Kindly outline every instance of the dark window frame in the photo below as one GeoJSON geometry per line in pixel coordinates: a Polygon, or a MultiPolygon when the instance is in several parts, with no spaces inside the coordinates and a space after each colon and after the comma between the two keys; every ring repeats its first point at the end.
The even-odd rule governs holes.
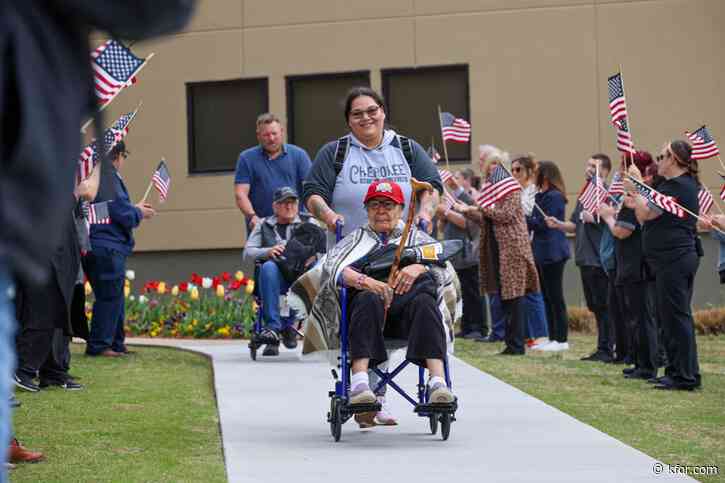
{"type": "MultiPolygon", "coordinates": [[[[394,110],[391,108],[389,95],[390,91],[390,76],[397,74],[407,74],[425,72],[425,73],[446,72],[457,72],[464,71],[466,80],[464,90],[465,113],[455,113],[471,123],[470,82],[470,66],[467,62],[457,64],[429,65],[410,67],[381,69],[381,78],[382,94],[385,101],[385,106],[386,112],[392,119],[394,110]]],[[[472,142],[468,141],[469,147],[469,158],[449,158],[450,162],[455,164],[466,165],[473,161],[473,157],[471,154],[472,142]]],[[[443,151],[442,146],[437,146],[439,152],[443,157],[443,151]]],[[[428,141],[420,140],[423,145],[428,141]]],[[[441,106],[442,110],[446,106],[441,106]]]]}
{"type": "MultiPolygon", "coordinates": [[[[371,70],[357,70],[355,71],[350,71],[326,73],[318,73],[294,75],[285,76],[285,88],[287,116],[287,136],[288,142],[295,144],[294,137],[294,97],[292,85],[296,80],[326,80],[344,78],[359,75],[366,77],[368,83],[367,86],[371,86],[371,70]]],[[[340,117],[343,121],[343,113],[341,112],[340,117]]]]}
{"type": "Polygon", "coordinates": [[[234,84],[240,82],[261,82],[264,108],[263,112],[269,112],[269,77],[254,77],[252,78],[239,78],[220,80],[185,82],[186,97],[187,103],[187,140],[188,148],[187,171],[187,176],[224,175],[235,172],[235,168],[225,169],[204,169],[194,168],[195,162],[195,146],[194,127],[193,104],[193,87],[200,85],[210,86],[227,85],[234,84]]]}

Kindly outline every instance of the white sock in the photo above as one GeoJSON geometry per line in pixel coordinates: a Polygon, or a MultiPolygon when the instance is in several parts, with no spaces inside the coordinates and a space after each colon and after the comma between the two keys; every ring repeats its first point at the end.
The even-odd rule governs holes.
{"type": "Polygon", "coordinates": [[[354,389],[361,384],[367,384],[369,387],[369,377],[367,371],[362,371],[357,373],[353,373],[351,379],[351,388],[354,389]]]}
{"type": "Polygon", "coordinates": [[[428,383],[431,387],[438,383],[443,384],[441,385],[447,386],[445,379],[439,376],[434,376],[429,379],[429,383],[428,383]]]}

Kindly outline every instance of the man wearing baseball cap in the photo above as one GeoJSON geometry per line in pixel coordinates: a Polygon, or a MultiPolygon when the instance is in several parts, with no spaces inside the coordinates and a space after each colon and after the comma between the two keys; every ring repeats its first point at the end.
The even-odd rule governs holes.
{"type": "Polygon", "coordinates": [[[273,194],[273,215],[263,218],[254,228],[247,241],[244,251],[244,259],[248,261],[262,262],[257,281],[261,297],[264,329],[260,337],[267,343],[263,355],[268,356],[275,356],[279,354],[279,343],[281,339],[287,348],[292,349],[297,346],[296,333],[292,326],[295,320],[293,312],[284,307],[280,307],[280,295],[287,294],[290,284],[283,276],[274,259],[280,256],[296,227],[309,220],[308,215],[299,215],[299,197],[296,191],[287,185],[275,190],[273,194]]]}

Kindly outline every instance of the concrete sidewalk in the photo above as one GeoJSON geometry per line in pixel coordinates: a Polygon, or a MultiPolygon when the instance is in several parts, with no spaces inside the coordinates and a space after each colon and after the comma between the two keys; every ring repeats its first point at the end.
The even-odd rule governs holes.
{"type": "MultiPolygon", "coordinates": [[[[453,481],[457,483],[490,481],[523,482],[627,482],[631,481],[694,480],[677,475],[659,474],[656,460],[506,384],[454,358],[452,362],[454,389],[459,399],[459,409],[448,442],[430,434],[427,420],[414,414],[409,403],[396,394],[392,395],[391,406],[401,425],[361,431],[351,419],[343,426],[342,441],[333,442],[326,419],[332,382],[329,364],[299,359],[297,352],[281,350],[280,357],[251,360],[245,342],[178,341],[162,342],[142,340],[154,345],[170,345],[207,354],[212,357],[227,472],[230,482],[305,482],[338,481],[346,483],[369,482],[432,482],[453,481]]],[[[409,368],[396,379],[412,396],[417,382],[417,370],[409,368]]]]}

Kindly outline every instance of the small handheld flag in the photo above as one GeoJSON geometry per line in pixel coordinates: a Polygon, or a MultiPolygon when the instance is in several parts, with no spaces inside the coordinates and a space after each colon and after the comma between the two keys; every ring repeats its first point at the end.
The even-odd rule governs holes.
{"type": "Polygon", "coordinates": [[[691,141],[693,146],[692,155],[692,159],[701,160],[707,159],[719,155],[719,149],[706,126],[703,125],[702,127],[691,133],[686,131],[685,133],[691,141]]]}
{"type": "Polygon", "coordinates": [[[110,224],[111,221],[108,206],[108,201],[103,202],[90,204],[88,208],[88,220],[89,224],[110,224]]]}
{"type": "Polygon", "coordinates": [[[443,142],[450,141],[462,143],[466,143],[470,141],[471,131],[471,126],[465,119],[457,118],[449,112],[444,112],[440,114],[440,122],[443,142]]]}
{"type": "Polygon", "coordinates": [[[158,192],[159,196],[160,202],[164,202],[167,198],[170,185],[170,175],[166,164],[163,159],[159,164],[157,168],[152,177],[152,181],[153,185],[158,192]]]}
{"type": "Polygon", "coordinates": [[[115,98],[121,90],[131,83],[135,82],[134,76],[147,60],[136,56],[118,40],[109,40],[100,46],[91,53],[91,59],[95,81],[95,92],[100,105],[105,105],[115,98]]]}
{"type": "Polygon", "coordinates": [[[498,164],[486,181],[490,184],[483,186],[475,202],[481,207],[485,208],[489,207],[505,197],[510,193],[514,192],[521,189],[520,183],[510,175],[508,171],[498,164]]]}

